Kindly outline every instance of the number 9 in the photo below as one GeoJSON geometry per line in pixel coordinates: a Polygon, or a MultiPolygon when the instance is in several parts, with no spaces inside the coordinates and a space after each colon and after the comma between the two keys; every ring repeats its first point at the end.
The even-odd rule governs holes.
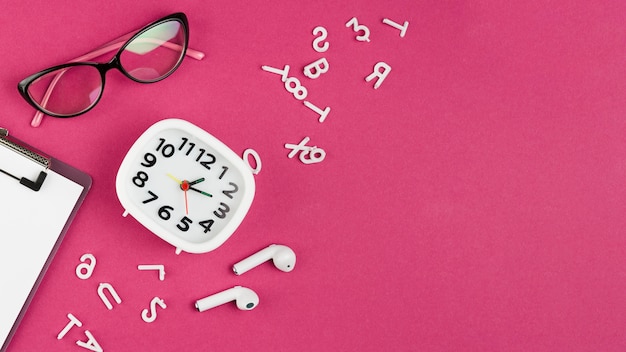
{"type": "Polygon", "coordinates": [[[155,165],[157,161],[157,160],[156,156],[150,153],[146,153],[144,156],[144,158],[145,164],[143,161],[141,164],[142,166],[147,167],[151,167],[155,165]]]}

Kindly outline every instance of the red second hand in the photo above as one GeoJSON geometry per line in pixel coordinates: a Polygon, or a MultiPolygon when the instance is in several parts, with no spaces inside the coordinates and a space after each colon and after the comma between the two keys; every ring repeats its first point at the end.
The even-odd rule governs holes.
{"type": "Polygon", "coordinates": [[[183,180],[181,184],[181,188],[184,192],[185,205],[186,209],[186,215],[188,215],[188,205],[187,192],[190,186],[188,181],[187,180],[183,180]]]}

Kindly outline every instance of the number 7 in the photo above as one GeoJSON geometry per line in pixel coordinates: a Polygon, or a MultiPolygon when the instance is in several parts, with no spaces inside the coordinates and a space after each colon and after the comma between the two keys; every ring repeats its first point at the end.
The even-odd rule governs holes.
{"type": "Polygon", "coordinates": [[[148,199],[143,201],[143,202],[141,203],[146,204],[153,201],[158,199],[159,197],[154,193],[150,191],[148,191],[148,192],[152,197],[148,199]]]}

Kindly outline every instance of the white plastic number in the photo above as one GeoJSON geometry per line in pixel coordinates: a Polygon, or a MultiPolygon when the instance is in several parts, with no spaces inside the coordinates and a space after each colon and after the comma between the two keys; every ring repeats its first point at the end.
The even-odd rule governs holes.
{"type": "Polygon", "coordinates": [[[76,268],[76,276],[83,280],[90,278],[96,265],[96,259],[91,253],[87,253],[82,255],[80,259],[81,263],[76,268]],[[89,264],[85,263],[86,260],[89,260],[89,264]]]}
{"type": "Polygon", "coordinates": [[[244,151],[243,156],[244,157],[242,157],[247,166],[248,166],[254,175],[256,175],[260,173],[262,165],[261,160],[259,154],[253,149],[249,148],[244,151]],[[255,167],[252,167],[252,166],[250,162],[250,157],[251,155],[254,160],[255,167]]]}
{"type": "Polygon", "coordinates": [[[285,88],[288,92],[292,93],[295,98],[299,100],[304,100],[308,94],[307,89],[301,85],[300,81],[297,78],[293,77],[289,77],[284,83],[285,88]]]}
{"type": "Polygon", "coordinates": [[[362,36],[361,34],[356,36],[356,40],[361,41],[365,41],[370,42],[369,36],[370,34],[369,28],[363,25],[359,25],[356,17],[353,17],[351,20],[346,23],[346,27],[348,27],[352,26],[354,31],[357,32],[363,32],[362,36]]]}
{"type": "Polygon", "coordinates": [[[284,82],[284,86],[287,91],[293,94],[294,97],[299,100],[304,100],[308,93],[306,87],[302,86],[300,82],[297,78],[293,77],[288,77],[289,72],[290,68],[289,65],[285,65],[283,70],[279,69],[269,66],[262,66],[262,69],[267,72],[281,75],[281,81],[284,82]]]}
{"type": "Polygon", "coordinates": [[[306,145],[310,140],[310,137],[306,137],[298,144],[285,144],[285,148],[293,150],[288,154],[288,158],[293,158],[296,154],[300,153],[299,157],[300,161],[305,164],[309,164],[318,163],[324,160],[326,154],[324,150],[315,146],[311,147],[306,145]]]}
{"type": "Polygon", "coordinates": [[[299,157],[300,161],[304,163],[305,164],[309,164],[318,163],[324,160],[326,154],[324,150],[320,148],[314,147],[310,149],[308,153],[301,153],[299,157]]]}

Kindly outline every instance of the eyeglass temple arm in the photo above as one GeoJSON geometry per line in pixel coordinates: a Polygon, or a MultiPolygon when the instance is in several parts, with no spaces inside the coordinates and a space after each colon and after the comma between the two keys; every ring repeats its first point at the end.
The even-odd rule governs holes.
{"type": "MultiPolygon", "coordinates": [[[[91,52],[69,61],[69,63],[91,60],[92,59],[121,48],[126,42],[125,38],[136,33],[136,30],[123,36],[91,52]]],[[[47,89],[42,99],[41,106],[45,107],[57,83],[65,71],[64,69],[58,73],[53,79],[47,89]]],[[[188,47],[184,55],[186,55],[197,60],[201,60],[205,57],[205,53],[188,47]]],[[[40,125],[44,115],[41,111],[37,111],[31,122],[31,127],[37,127],[40,125]]],[[[181,46],[177,44],[169,42],[155,41],[159,44],[173,50],[182,50],[181,46]]],[[[149,38],[144,38],[144,40],[149,40],[149,38]]]]}
{"type": "MultiPolygon", "coordinates": [[[[69,63],[91,60],[92,59],[113,51],[119,49],[127,41],[118,41],[106,45],[82,56],[69,61],[69,63]]],[[[181,50],[182,46],[174,43],[161,41],[149,38],[142,38],[143,40],[150,41],[157,44],[161,45],[173,50],[181,50]]],[[[205,56],[204,52],[199,51],[189,48],[186,49],[185,55],[193,58],[197,60],[202,60],[205,56]]]]}

